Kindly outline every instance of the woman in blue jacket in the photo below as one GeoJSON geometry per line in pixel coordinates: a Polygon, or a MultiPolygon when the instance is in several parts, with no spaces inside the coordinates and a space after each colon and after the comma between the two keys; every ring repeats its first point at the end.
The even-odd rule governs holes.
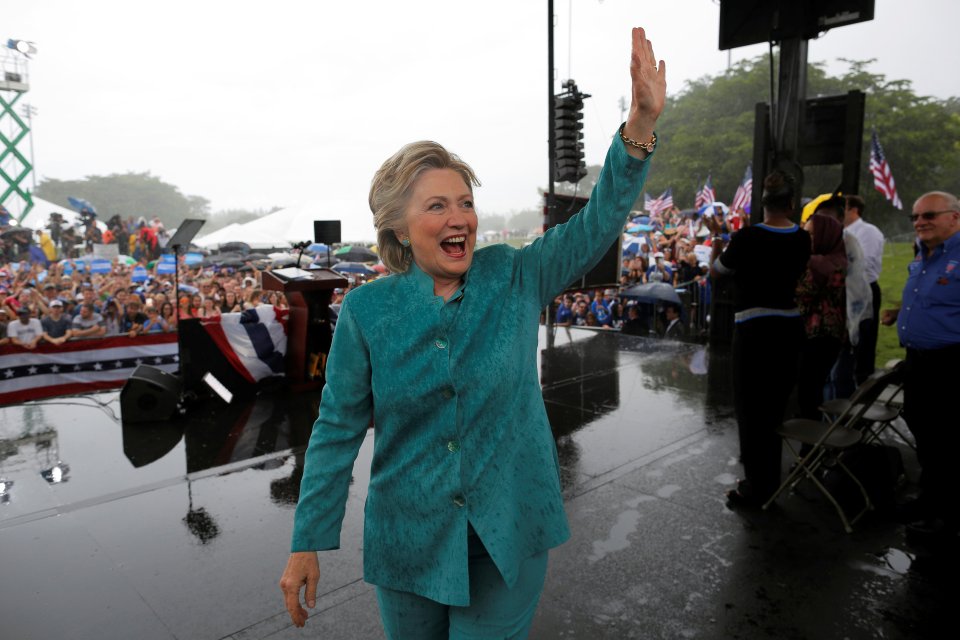
{"type": "Polygon", "coordinates": [[[632,101],[629,116],[609,150],[595,189],[584,210],[521,250],[498,244],[474,252],[477,224],[473,187],[480,184],[469,166],[434,142],[408,144],[384,163],[373,179],[369,197],[382,258],[393,274],[352,291],[343,302],[328,362],[319,415],[310,439],[295,521],[291,555],[280,583],[293,623],[302,627],[308,615],[299,598],[304,586],[306,605],[313,608],[320,573],[316,551],[338,548],[353,463],[372,418],[374,426],[374,449],[364,526],[364,578],[375,586],[388,638],[526,637],[544,582],[548,550],[569,538],[560,485],[556,450],[542,400],[536,365],[539,314],[564,287],[590,269],[620,236],[629,210],[642,188],[655,144],[654,127],[665,101],[665,63],[658,63],[642,28],[632,30],[632,101]]]}

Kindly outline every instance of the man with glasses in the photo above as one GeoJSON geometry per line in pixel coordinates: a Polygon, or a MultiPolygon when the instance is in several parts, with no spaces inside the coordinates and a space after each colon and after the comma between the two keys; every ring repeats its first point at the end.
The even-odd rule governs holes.
{"type": "Polygon", "coordinates": [[[881,321],[886,325],[896,323],[900,341],[907,351],[904,384],[904,416],[917,444],[918,458],[922,468],[919,498],[910,511],[917,521],[908,526],[908,532],[920,541],[947,543],[956,543],[960,520],[960,504],[956,492],[960,487],[960,475],[955,472],[953,459],[960,444],[960,433],[950,407],[956,392],[956,363],[960,362],[960,223],[960,203],[955,195],[933,190],[921,196],[914,204],[910,218],[917,236],[917,256],[910,266],[900,309],[885,310],[881,321]]]}

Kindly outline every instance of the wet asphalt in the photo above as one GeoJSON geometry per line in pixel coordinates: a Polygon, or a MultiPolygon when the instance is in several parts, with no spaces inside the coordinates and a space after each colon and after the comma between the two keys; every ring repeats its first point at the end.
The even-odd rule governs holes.
{"type": "MultiPolygon", "coordinates": [[[[955,589],[956,551],[908,543],[903,528],[884,513],[870,513],[847,535],[830,507],[811,489],[784,496],[767,512],[732,512],[722,496],[738,477],[738,447],[725,352],[701,346],[578,330],[559,330],[551,341],[542,334],[540,360],[544,400],[556,437],[572,539],[551,553],[547,582],[531,638],[788,638],[941,638],[955,589]]],[[[322,553],[319,600],[305,629],[291,627],[277,584],[286,559],[305,447],[320,396],[270,393],[226,406],[214,398],[193,408],[187,418],[172,423],[123,425],[117,392],[0,408],[0,638],[7,640],[63,638],[213,639],[382,638],[373,588],[362,580],[362,510],[369,474],[372,432],[363,444],[354,472],[340,550],[322,553]]],[[[918,473],[915,455],[901,440],[886,440],[902,452],[908,479],[900,493],[908,493],[918,473]]]]}

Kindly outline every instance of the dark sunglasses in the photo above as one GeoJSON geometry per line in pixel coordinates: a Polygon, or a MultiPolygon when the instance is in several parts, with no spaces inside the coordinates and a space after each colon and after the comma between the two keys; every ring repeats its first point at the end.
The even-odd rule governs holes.
{"type": "Polygon", "coordinates": [[[940,211],[929,211],[918,214],[911,214],[908,216],[911,222],[912,223],[916,223],[918,219],[922,219],[925,221],[931,221],[937,216],[941,214],[951,212],[956,212],[953,210],[942,210],[940,211]]]}

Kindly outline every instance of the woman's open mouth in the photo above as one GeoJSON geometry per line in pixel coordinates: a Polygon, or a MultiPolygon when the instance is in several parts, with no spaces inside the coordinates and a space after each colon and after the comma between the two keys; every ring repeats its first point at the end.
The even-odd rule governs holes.
{"type": "Polygon", "coordinates": [[[453,258],[460,258],[466,255],[466,235],[459,235],[444,239],[440,244],[441,248],[446,255],[453,258]]]}

